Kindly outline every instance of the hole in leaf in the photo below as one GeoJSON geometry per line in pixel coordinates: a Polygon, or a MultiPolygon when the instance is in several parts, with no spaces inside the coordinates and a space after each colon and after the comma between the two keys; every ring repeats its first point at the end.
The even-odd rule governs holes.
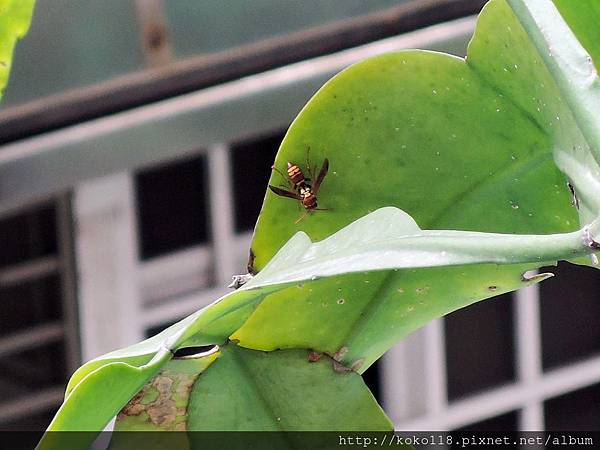
{"type": "Polygon", "coordinates": [[[208,345],[206,346],[200,346],[188,347],[177,349],[174,353],[174,358],[181,359],[190,359],[203,357],[216,352],[220,349],[218,345],[208,345]]]}

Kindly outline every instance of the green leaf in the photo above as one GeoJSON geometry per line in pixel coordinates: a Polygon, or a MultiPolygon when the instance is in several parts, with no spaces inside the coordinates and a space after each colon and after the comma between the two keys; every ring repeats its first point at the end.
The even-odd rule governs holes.
{"type": "MultiPolygon", "coordinates": [[[[170,359],[171,354],[167,349],[159,353],[147,364],[140,367],[136,367],[120,362],[112,362],[91,372],[68,394],[37,448],[41,450],[48,450],[60,448],[65,448],[65,444],[69,443],[68,448],[73,448],[69,433],[54,433],[58,431],[100,431],[106,424],[123,406],[123,399],[129,399],[170,359]]],[[[95,438],[94,434],[88,433],[78,443],[81,448],[88,448],[95,438]]]]}
{"type": "Polygon", "coordinates": [[[0,0],[0,99],[8,82],[9,75],[12,64],[12,59],[14,48],[18,39],[22,38],[27,32],[29,28],[33,11],[35,0],[0,0]]]}
{"type": "Polygon", "coordinates": [[[284,246],[261,272],[241,289],[253,289],[277,283],[300,283],[267,295],[247,321],[230,337],[241,346],[264,350],[283,348],[310,348],[326,353],[361,373],[400,335],[405,335],[426,322],[468,302],[510,291],[545,279],[552,274],[544,274],[531,278],[524,277],[525,272],[540,265],[554,264],[558,258],[591,254],[590,239],[598,234],[599,223],[576,232],[550,235],[519,235],[453,231],[424,231],[403,211],[389,207],[374,212],[356,221],[323,241],[312,243],[304,233],[299,233],[284,246]],[[395,304],[385,307],[375,300],[381,292],[382,279],[387,291],[393,291],[396,296],[395,304]],[[521,270],[515,275],[503,270],[508,264],[521,270]],[[377,272],[383,269],[394,269],[386,272],[377,272]]]}
{"type": "Polygon", "coordinates": [[[299,349],[266,353],[243,349],[234,345],[227,345],[221,349],[223,355],[206,370],[194,385],[188,415],[188,430],[230,430],[245,431],[258,430],[273,431],[284,430],[289,431],[346,430],[377,431],[392,430],[392,425],[377,403],[359,375],[351,372],[338,372],[334,370],[332,360],[326,356],[315,362],[308,362],[309,351],[299,349]]]}
{"type": "Polygon", "coordinates": [[[68,395],[90,373],[106,365],[116,362],[121,362],[136,366],[144,365],[164,349],[175,350],[182,347],[198,346],[215,344],[224,342],[231,333],[242,325],[262,297],[272,291],[277,289],[277,286],[257,292],[238,291],[225,296],[152,337],[134,345],[105,354],[90,361],[83,365],[72,375],[66,390],[68,395]]]}
{"type": "Polygon", "coordinates": [[[110,450],[114,450],[134,448],[143,448],[147,450],[168,448],[172,450],[189,448],[187,436],[183,433],[169,433],[162,435],[154,435],[149,440],[147,434],[125,433],[119,432],[134,431],[186,431],[187,413],[192,388],[197,378],[220,356],[220,352],[216,351],[202,356],[186,357],[169,361],[135,396],[118,414],[114,429],[115,433],[111,441],[110,450]]]}
{"type": "MultiPolygon", "coordinates": [[[[324,239],[356,219],[380,207],[393,205],[407,212],[422,228],[529,234],[563,233],[577,229],[599,216],[598,168],[586,137],[594,134],[587,109],[575,108],[589,92],[575,90],[568,73],[560,83],[563,59],[550,66],[531,27],[524,27],[504,0],[491,0],[481,14],[466,60],[433,52],[407,51],[375,57],[350,67],[329,81],[311,100],[290,127],[274,163],[282,172],[289,160],[300,165],[307,175],[327,157],[331,167],[318,193],[319,206],[330,210],[314,212],[297,224],[300,214],[298,202],[267,192],[252,244],[255,270],[263,269],[280,247],[300,229],[314,241],[324,239]],[[574,185],[580,204],[579,215],[572,203],[567,181],[574,185]]],[[[432,319],[479,300],[523,287],[522,272],[542,265],[533,263],[414,269],[346,276],[336,280],[321,280],[315,285],[285,289],[266,298],[234,338],[250,348],[266,349],[302,346],[344,355],[342,361],[348,366],[364,360],[362,371],[406,334],[432,319]]],[[[537,2],[548,19],[555,29],[560,17],[549,2],[537,2]]],[[[588,74],[589,65],[585,58],[572,68],[588,74]]],[[[269,183],[276,186],[286,181],[275,171],[269,183]]],[[[575,254],[565,253],[563,259],[574,258],[575,254]]],[[[569,52],[578,46],[569,41],[569,52]]],[[[554,39],[564,35],[562,28],[554,39]]]]}
{"type": "Polygon", "coordinates": [[[579,0],[575,2],[571,0],[554,0],[555,5],[577,39],[583,46],[591,56],[594,61],[600,61],[600,29],[597,25],[600,20],[600,4],[595,0],[579,0]]]}
{"type": "MultiPolygon", "coordinates": [[[[524,2],[508,0],[534,45],[540,57],[565,101],[558,101],[553,107],[555,117],[548,117],[550,125],[555,124],[553,131],[554,143],[554,157],[558,166],[570,177],[580,199],[580,214],[582,223],[586,223],[600,215],[600,201],[597,194],[600,181],[600,123],[598,119],[600,112],[600,81],[591,57],[581,45],[551,2],[545,4],[528,0],[524,2]],[[556,123],[566,116],[570,121],[556,123]]],[[[580,10],[580,14],[593,13],[595,9],[588,7],[588,11],[580,10]]]]}

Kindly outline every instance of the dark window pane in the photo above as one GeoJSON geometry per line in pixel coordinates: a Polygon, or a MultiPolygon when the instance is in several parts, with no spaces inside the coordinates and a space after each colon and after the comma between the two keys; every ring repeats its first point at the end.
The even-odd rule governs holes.
{"type": "Polygon", "coordinates": [[[454,444],[449,447],[455,449],[466,448],[461,443],[463,439],[473,439],[474,437],[476,444],[478,438],[485,438],[498,437],[498,432],[506,432],[517,431],[518,429],[519,411],[513,411],[508,413],[468,425],[455,430],[453,431],[460,434],[455,436],[454,444]]]}
{"type": "Polygon", "coordinates": [[[0,263],[0,267],[21,263],[34,258],[49,255],[55,253],[57,245],[56,241],[55,210],[53,205],[45,205],[27,212],[4,218],[0,222],[0,263]]]}
{"type": "Polygon", "coordinates": [[[598,431],[600,422],[600,384],[595,385],[548,400],[544,403],[545,415],[545,428],[549,431],[598,431]]]}
{"type": "MultiPolygon", "coordinates": [[[[45,411],[37,412],[27,416],[4,422],[0,422],[0,431],[43,431],[47,428],[58,409],[58,405],[45,411]]],[[[15,440],[9,444],[6,442],[8,448],[12,450],[25,449],[34,449],[42,435],[35,433],[20,433],[17,435],[9,435],[3,436],[3,439],[15,440]]]]}
{"type": "Polygon", "coordinates": [[[60,319],[62,313],[60,284],[58,276],[51,276],[22,284],[0,287],[0,336],[8,334],[34,326],[42,323],[60,319]]]}
{"type": "Polygon", "coordinates": [[[506,432],[518,430],[519,426],[518,423],[519,415],[518,411],[511,411],[511,412],[462,427],[456,430],[458,432],[494,432],[499,431],[506,432]]]}
{"type": "Polygon", "coordinates": [[[207,241],[207,190],[205,180],[206,170],[204,157],[201,156],[143,171],[136,175],[137,199],[140,234],[140,243],[141,259],[147,259],[207,241]]]}
{"type": "Polygon", "coordinates": [[[542,361],[544,369],[552,368],[590,356],[600,351],[600,298],[598,294],[600,290],[600,274],[597,269],[565,263],[560,263],[558,268],[550,268],[558,275],[540,284],[541,296],[542,361]]]}
{"type": "Polygon", "coordinates": [[[379,403],[381,401],[380,394],[380,374],[379,361],[377,361],[366,370],[362,375],[365,382],[368,387],[379,403]]]}
{"type": "Polygon", "coordinates": [[[56,342],[0,358],[0,398],[4,401],[13,399],[29,393],[64,384],[67,379],[67,370],[63,342],[56,342]]]}
{"type": "Polygon", "coordinates": [[[445,319],[447,368],[448,398],[452,400],[512,381],[515,377],[513,333],[513,302],[511,294],[506,294],[477,303],[448,315],[445,319]]]}
{"type": "Polygon", "coordinates": [[[234,186],[233,186],[235,218],[235,227],[238,232],[253,229],[259,214],[273,163],[279,146],[284,136],[284,132],[278,132],[271,135],[240,143],[234,144],[232,148],[233,176],[234,186]]]}

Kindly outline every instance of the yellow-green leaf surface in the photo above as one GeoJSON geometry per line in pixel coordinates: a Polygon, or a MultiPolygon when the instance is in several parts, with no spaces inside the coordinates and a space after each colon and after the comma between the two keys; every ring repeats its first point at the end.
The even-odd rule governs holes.
{"type": "Polygon", "coordinates": [[[26,34],[29,28],[33,11],[35,0],[0,0],[0,99],[7,85],[12,62],[12,58],[14,49],[16,42],[26,34]]]}
{"type": "MultiPolygon", "coordinates": [[[[287,132],[274,164],[282,171],[290,160],[306,170],[328,158],[331,166],[318,194],[319,206],[330,210],[314,212],[296,225],[300,213],[298,202],[267,192],[252,244],[255,270],[261,270],[283,244],[300,229],[317,242],[378,207],[394,205],[409,213],[421,228],[471,230],[500,233],[544,234],[574,231],[598,216],[598,166],[571,100],[574,87],[561,82],[561,59],[554,68],[542,55],[534,30],[503,0],[491,0],[482,11],[466,60],[442,54],[422,51],[407,51],[375,57],[350,67],[329,81],[305,107],[287,132]],[[571,180],[579,197],[581,222],[566,181],[571,180]]],[[[301,346],[345,355],[341,359],[347,366],[363,360],[362,371],[399,339],[430,320],[478,300],[520,288],[524,270],[538,267],[506,264],[414,269],[360,274],[302,284],[268,296],[234,337],[243,346],[260,350],[301,346]]],[[[542,21],[562,21],[550,2],[542,2],[536,17],[542,21]]],[[[286,182],[274,171],[269,184],[278,185],[286,182]]]]}
{"type": "Polygon", "coordinates": [[[590,55],[594,61],[600,61],[600,27],[597,26],[600,22],[600,3],[596,0],[579,0],[575,1],[569,0],[554,0],[554,3],[562,16],[576,37],[590,55]]]}
{"type": "Polygon", "coordinates": [[[392,430],[392,425],[379,406],[359,375],[352,372],[338,372],[333,369],[332,360],[326,356],[314,362],[309,361],[309,351],[300,349],[271,352],[262,352],[243,349],[231,344],[222,348],[222,356],[206,370],[194,385],[189,411],[188,429],[192,430],[283,431],[351,430],[370,431],[392,430]]]}

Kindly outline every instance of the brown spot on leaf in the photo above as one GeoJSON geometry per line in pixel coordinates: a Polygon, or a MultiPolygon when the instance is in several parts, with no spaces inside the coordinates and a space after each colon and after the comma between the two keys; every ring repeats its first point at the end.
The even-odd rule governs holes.
{"type": "Polygon", "coordinates": [[[348,351],[348,348],[344,346],[337,351],[333,357],[334,360],[339,361],[341,360],[348,351]]]}
{"type": "Polygon", "coordinates": [[[255,255],[252,248],[250,248],[249,253],[249,258],[247,264],[247,272],[253,275],[256,275],[257,272],[255,271],[254,266],[255,259],[255,255]]]}
{"type": "Polygon", "coordinates": [[[335,372],[342,373],[347,373],[351,371],[353,370],[343,365],[337,361],[335,360],[333,360],[333,369],[335,372]]]}
{"type": "Polygon", "coordinates": [[[186,431],[186,421],[187,405],[193,384],[197,378],[199,374],[190,374],[163,368],[155,378],[143,387],[118,414],[118,420],[122,420],[129,416],[139,416],[143,413],[147,413],[148,421],[161,429],[169,431],[186,431]],[[158,394],[155,398],[149,395],[151,393],[158,394]]]}
{"type": "Polygon", "coordinates": [[[323,354],[321,353],[311,351],[308,355],[308,361],[312,363],[312,362],[316,362],[320,360],[323,354]]]}

